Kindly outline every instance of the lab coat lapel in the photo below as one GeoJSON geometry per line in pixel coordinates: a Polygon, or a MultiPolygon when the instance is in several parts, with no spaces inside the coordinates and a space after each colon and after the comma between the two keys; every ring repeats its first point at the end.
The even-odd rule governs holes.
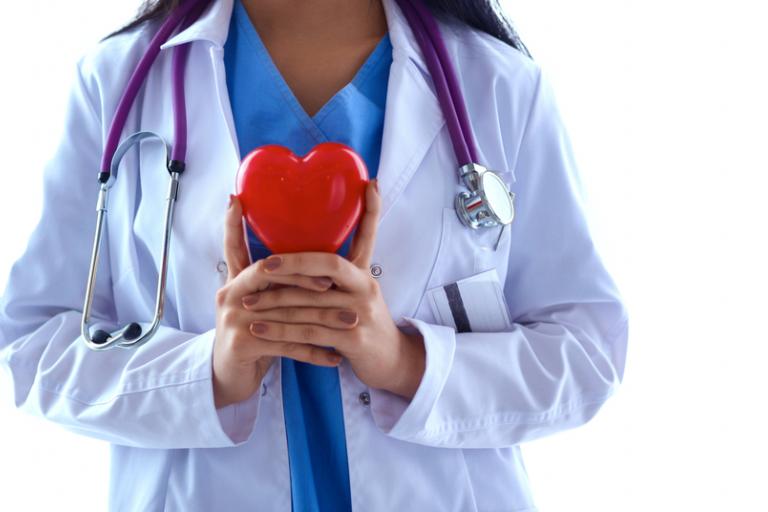
{"type": "Polygon", "coordinates": [[[377,174],[382,201],[382,219],[386,216],[390,208],[420,166],[431,144],[445,123],[420,50],[414,43],[414,36],[395,0],[382,0],[393,50],[393,59],[389,76],[380,162],[377,174]]]}

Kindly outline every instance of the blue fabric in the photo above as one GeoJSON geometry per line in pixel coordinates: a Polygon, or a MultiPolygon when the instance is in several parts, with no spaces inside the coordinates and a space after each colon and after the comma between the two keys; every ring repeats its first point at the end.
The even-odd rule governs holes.
{"type": "MultiPolygon", "coordinates": [[[[366,163],[371,179],[376,176],[379,163],[389,69],[393,57],[389,36],[385,35],[350,82],[340,90],[312,117],[307,114],[283,79],[251,22],[240,0],[235,4],[224,55],[228,88],[240,150],[241,158],[255,148],[267,144],[282,144],[298,155],[304,155],[319,142],[332,141],[347,144],[360,154],[366,163]]],[[[282,357],[281,361],[283,399],[291,478],[292,503],[294,511],[340,511],[351,510],[349,475],[338,372],[336,368],[318,367],[282,357]]],[[[254,261],[267,256],[271,253],[248,228],[249,248],[254,261]]],[[[339,254],[347,255],[353,233],[339,250],[339,254]]]]}

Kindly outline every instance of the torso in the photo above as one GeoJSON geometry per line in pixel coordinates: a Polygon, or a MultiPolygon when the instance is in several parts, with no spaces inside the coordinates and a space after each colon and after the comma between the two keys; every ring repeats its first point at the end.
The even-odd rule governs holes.
{"type": "MultiPolygon", "coordinates": [[[[269,372],[250,440],[233,449],[221,440],[225,436],[211,407],[199,399],[206,385],[206,344],[181,342],[156,360],[152,375],[135,372],[125,384],[143,392],[120,394],[120,374],[104,373],[102,359],[84,358],[91,364],[81,374],[108,375],[112,384],[67,380],[73,372],[71,364],[59,364],[60,373],[45,374],[41,383],[74,395],[80,402],[110,404],[108,408],[88,407],[117,431],[127,406],[147,418],[198,423],[201,428],[182,429],[169,443],[207,448],[149,449],[126,444],[114,434],[111,499],[114,509],[129,507],[145,510],[291,510],[290,474],[279,371],[269,372]],[[181,410],[179,392],[193,410],[181,410]],[[198,436],[189,442],[180,436],[198,436]]],[[[403,58],[394,59],[388,88],[399,101],[388,103],[378,177],[383,209],[373,261],[383,269],[378,281],[393,319],[412,318],[435,324],[425,290],[494,267],[501,283],[507,282],[507,268],[516,272],[511,282],[516,288],[520,279],[537,284],[542,277],[533,264],[556,255],[537,244],[552,238],[526,236],[526,209],[520,210],[516,230],[507,230],[496,251],[497,232],[468,230],[460,224],[453,208],[453,198],[463,188],[456,178],[451,144],[438,104],[421,63],[399,25],[391,24],[388,31],[403,58]]],[[[170,258],[165,316],[167,325],[191,334],[209,332],[215,325],[215,311],[211,299],[227,277],[221,266],[224,211],[240,159],[228,114],[221,35],[231,1],[212,2],[211,27],[192,45],[186,83],[191,116],[187,168],[176,209],[170,258]]],[[[377,404],[384,404],[373,390],[368,405],[359,399],[367,388],[345,364],[340,373],[354,510],[534,510],[518,445],[495,449],[448,448],[404,441],[384,433],[372,416],[377,404]]],[[[168,191],[164,148],[159,144],[147,144],[127,155],[118,183],[110,192],[111,210],[107,220],[109,268],[114,269],[113,280],[106,283],[119,323],[151,317],[163,241],[156,217],[168,191]]],[[[478,139],[484,165],[501,171],[510,185],[516,184],[511,162],[516,156],[536,85],[535,67],[512,50],[486,36],[444,28],[447,46],[459,70],[472,120],[480,131],[478,139]]],[[[136,31],[106,41],[82,66],[83,93],[76,101],[85,121],[90,120],[87,100],[109,120],[115,110],[125,84],[152,32],[136,31]]],[[[161,52],[130,122],[174,140],[170,104],[171,52],[161,52]]],[[[83,191],[93,179],[88,151],[77,151],[99,135],[78,127],[65,171],[81,178],[83,191]]],[[[311,103],[288,67],[272,24],[257,27],[265,36],[277,63],[310,113],[311,103]]],[[[533,204],[550,204],[557,197],[536,195],[548,189],[526,171],[514,191],[522,197],[535,198],[533,204]]],[[[511,318],[533,309],[543,290],[533,287],[519,292],[510,304],[511,318]]],[[[307,72],[304,81],[338,85],[346,78],[335,72],[307,72]]],[[[322,47],[318,46],[301,64],[345,46],[332,38],[322,47]]],[[[361,61],[363,34],[356,34],[351,47],[360,46],[359,61],[347,60],[347,78],[361,61]]],[[[125,428],[127,440],[166,433],[125,428]]],[[[165,344],[147,343],[149,357],[173,341],[170,337],[165,344]]],[[[245,0],[265,5],[280,1],[292,6],[298,0],[245,0]]],[[[466,374],[455,375],[453,391],[464,400],[457,385],[466,374]]],[[[294,28],[297,48],[313,47],[299,39],[300,30],[294,28]]],[[[461,401],[463,407],[484,406],[486,402],[461,401]]],[[[90,245],[90,230],[75,247],[90,245]]],[[[83,210],[93,208],[94,188],[83,210]]],[[[339,37],[352,37],[338,26],[339,37]]],[[[505,394],[496,398],[512,400],[516,395],[505,394]]],[[[393,413],[401,405],[392,400],[393,413]]]]}

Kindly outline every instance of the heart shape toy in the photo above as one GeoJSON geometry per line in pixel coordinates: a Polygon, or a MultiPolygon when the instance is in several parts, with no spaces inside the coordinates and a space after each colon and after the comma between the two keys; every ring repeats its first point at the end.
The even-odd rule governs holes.
{"type": "Polygon", "coordinates": [[[267,145],[256,148],[244,158],[238,170],[236,181],[237,195],[243,207],[243,213],[250,227],[273,253],[312,251],[337,252],[364,213],[365,189],[369,177],[364,160],[351,147],[335,142],[325,142],[317,145],[302,158],[297,156],[288,148],[278,145],[267,145]]]}

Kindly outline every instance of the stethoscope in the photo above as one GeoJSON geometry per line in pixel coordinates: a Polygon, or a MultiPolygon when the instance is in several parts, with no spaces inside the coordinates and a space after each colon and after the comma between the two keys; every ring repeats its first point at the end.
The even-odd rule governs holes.
{"type": "MultiPolygon", "coordinates": [[[[145,53],[139,61],[126,86],[109,129],[98,175],[99,191],[97,202],[97,219],[81,325],[82,334],[87,347],[96,350],[137,347],[147,341],[158,329],[163,313],[169,251],[174,208],[178,193],[179,179],[185,168],[187,134],[185,96],[183,78],[189,50],[189,42],[173,48],[172,65],[172,96],[175,144],[172,148],[162,137],[150,131],[140,131],[118,143],[132,105],[162,46],[176,29],[182,30],[198,19],[211,0],[189,0],[182,3],[171,13],[151,40],[145,53]],[[170,177],[165,209],[164,240],[156,293],[154,317],[149,327],[145,329],[136,321],[111,333],[97,328],[91,335],[89,324],[104,222],[107,211],[108,192],[115,180],[120,161],[132,146],[148,139],[160,141],[165,145],[167,167],[170,177]]],[[[455,155],[459,164],[458,174],[468,190],[460,192],[455,199],[455,209],[462,224],[471,229],[505,226],[511,223],[514,217],[513,194],[498,174],[477,163],[477,152],[464,101],[459,88],[457,78],[435,20],[420,0],[396,0],[407,20],[423,53],[436,90],[441,109],[446,120],[455,155]]]]}

